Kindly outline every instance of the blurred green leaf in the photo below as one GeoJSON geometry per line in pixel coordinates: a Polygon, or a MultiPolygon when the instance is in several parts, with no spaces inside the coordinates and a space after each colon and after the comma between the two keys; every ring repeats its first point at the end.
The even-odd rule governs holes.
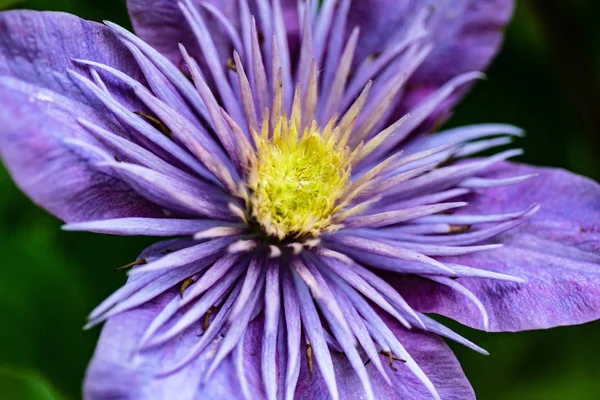
{"type": "Polygon", "coordinates": [[[149,244],[148,240],[132,238],[109,237],[91,234],[77,234],[61,231],[61,223],[42,209],[36,207],[15,187],[6,171],[1,169],[0,176],[0,263],[3,272],[0,287],[0,365],[41,371],[63,393],[71,399],[80,398],[81,386],[87,364],[93,352],[100,329],[82,331],[87,314],[100,302],[125,281],[125,274],[112,272],[113,268],[130,262],[149,244]]]}
{"type": "Polygon", "coordinates": [[[22,0],[0,0],[0,9],[4,9],[17,5],[17,4],[22,2],[22,0]]]}
{"type": "Polygon", "coordinates": [[[62,397],[57,394],[47,381],[36,373],[22,370],[14,370],[0,367],[0,399],[29,400],[62,400],[62,397]]]}

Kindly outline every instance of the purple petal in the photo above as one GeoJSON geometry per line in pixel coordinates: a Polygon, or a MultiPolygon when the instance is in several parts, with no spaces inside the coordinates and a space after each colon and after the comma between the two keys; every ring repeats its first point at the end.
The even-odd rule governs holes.
{"type": "MultiPolygon", "coordinates": [[[[557,169],[537,168],[511,163],[502,163],[486,175],[491,179],[522,174],[539,173],[539,177],[511,186],[494,188],[473,196],[470,205],[459,212],[467,215],[480,214],[496,214],[518,211],[537,201],[542,207],[528,222],[494,239],[504,245],[500,249],[444,259],[450,267],[454,263],[484,270],[502,273],[524,279],[523,283],[477,278],[461,278],[457,280],[475,295],[489,313],[489,331],[516,331],[585,323],[600,318],[600,186],[595,182],[557,169]]],[[[439,313],[476,328],[483,328],[479,311],[468,299],[440,285],[422,282],[417,283],[412,279],[403,279],[394,284],[404,294],[411,305],[420,311],[439,313]]]]}
{"type": "Polygon", "coordinates": [[[281,310],[279,262],[271,261],[267,267],[265,289],[265,316],[264,337],[262,345],[262,376],[268,400],[277,400],[277,356],[276,352],[277,346],[277,340],[279,329],[279,324],[281,317],[281,310]]]}
{"type": "Polygon", "coordinates": [[[199,181],[193,183],[174,180],[168,176],[133,164],[118,162],[104,162],[98,165],[116,172],[140,194],[149,200],[170,210],[178,211],[187,215],[199,215],[217,219],[229,220],[233,218],[226,205],[229,201],[220,190],[199,181]]]}
{"type": "MultiPolygon", "coordinates": [[[[178,341],[169,343],[159,348],[143,352],[134,357],[134,353],[144,332],[158,314],[178,292],[172,291],[135,309],[112,318],[106,323],[94,356],[87,372],[84,387],[84,395],[85,399],[122,398],[159,399],[176,397],[181,400],[204,399],[237,399],[241,390],[235,367],[230,359],[225,359],[219,366],[206,384],[201,383],[201,379],[212,359],[213,345],[210,346],[191,363],[173,374],[159,378],[160,369],[184,357],[199,339],[192,330],[181,335],[178,341]]],[[[262,322],[258,320],[250,324],[244,340],[244,367],[251,393],[261,393],[260,368],[260,342],[262,322]]]]}
{"type": "MultiPolygon", "coordinates": [[[[314,357],[324,379],[327,388],[333,400],[339,400],[339,393],[331,356],[328,346],[325,340],[325,332],[321,324],[319,315],[308,288],[297,274],[292,271],[289,275],[293,275],[293,279],[300,305],[302,321],[305,332],[305,336],[310,343],[313,349],[314,357]]],[[[302,387],[301,382],[299,382],[298,387],[302,387]]]]}
{"type": "MultiPolygon", "coordinates": [[[[361,37],[359,43],[357,60],[361,61],[366,57],[379,54],[401,41],[409,27],[419,15],[427,14],[425,26],[428,33],[424,41],[433,44],[433,51],[410,79],[407,85],[408,89],[399,107],[399,112],[395,115],[401,115],[411,109],[452,78],[467,72],[484,70],[496,53],[502,41],[503,30],[512,14],[513,0],[492,0],[488,1],[466,0],[451,0],[443,2],[426,2],[414,0],[364,0],[353,3],[349,13],[348,31],[357,25],[361,27],[361,37]]],[[[465,93],[464,89],[455,93],[441,105],[429,120],[439,122],[447,117],[451,109],[465,93]]],[[[391,62],[391,68],[398,67],[400,60],[391,62]]]]}
{"type": "Polygon", "coordinates": [[[143,74],[127,50],[107,28],[97,23],[83,20],[75,16],[63,13],[24,11],[7,11],[0,14],[0,75],[12,76],[20,80],[65,96],[70,99],[91,106],[96,106],[65,73],[68,68],[72,68],[76,64],[71,60],[76,59],[92,60],[108,65],[126,73],[130,77],[138,81],[143,81],[143,74]]]}
{"type": "MultiPolygon", "coordinates": [[[[192,30],[178,6],[178,0],[126,0],[129,12],[136,34],[168,58],[177,65],[182,66],[182,58],[178,48],[178,43],[183,43],[193,56],[202,54],[196,41],[192,30]]],[[[214,10],[208,12],[206,5],[201,11],[206,20],[208,29],[211,33],[211,37],[219,54],[223,67],[231,56],[233,49],[230,28],[224,26],[214,11],[218,11],[239,31],[241,23],[240,19],[239,0],[195,0],[191,2],[199,7],[201,3],[206,3],[214,10]]],[[[282,10],[286,23],[286,28],[289,36],[296,42],[299,31],[295,0],[283,0],[282,5],[282,10]]],[[[254,16],[263,15],[257,10],[252,10],[254,16]]]]}
{"type": "Polygon", "coordinates": [[[213,220],[189,219],[178,219],[160,218],[156,219],[146,218],[124,218],[118,219],[85,222],[63,225],[63,229],[69,231],[86,231],[98,233],[127,236],[136,236],[140,235],[153,236],[177,236],[192,235],[210,229],[218,227],[231,227],[231,225],[213,220]]]}
{"type": "Polygon", "coordinates": [[[0,137],[0,153],[5,164],[18,185],[38,204],[67,222],[127,217],[158,217],[162,215],[160,210],[137,194],[127,185],[88,166],[87,162],[68,148],[65,139],[76,139],[102,147],[76,120],[83,115],[90,121],[113,132],[120,131],[113,119],[101,105],[87,97],[66,74],[66,70],[73,67],[72,58],[93,59],[120,69],[137,78],[141,75],[135,63],[106,27],[65,14],[20,11],[1,13],[0,18],[0,75],[13,76],[1,78],[0,87],[0,123],[3,127],[0,137]]]}
{"type": "MultiPolygon", "coordinates": [[[[452,352],[442,339],[435,335],[423,333],[415,330],[408,331],[396,325],[389,325],[394,334],[431,380],[433,384],[439,393],[441,399],[460,400],[475,399],[475,395],[458,362],[452,352]]],[[[384,356],[380,356],[392,382],[392,386],[388,385],[372,363],[366,367],[373,389],[375,398],[379,400],[419,400],[433,398],[428,390],[413,374],[407,367],[400,362],[393,362],[397,372],[388,367],[388,361],[384,356]]],[[[348,400],[356,400],[364,398],[361,384],[357,375],[352,369],[344,356],[334,355],[334,367],[341,398],[348,400]]],[[[299,399],[320,399],[324,390],[324,383],[319,373],[312,380],[305,367],[300,376],[299,389],[296,393],[299,399]]]]}

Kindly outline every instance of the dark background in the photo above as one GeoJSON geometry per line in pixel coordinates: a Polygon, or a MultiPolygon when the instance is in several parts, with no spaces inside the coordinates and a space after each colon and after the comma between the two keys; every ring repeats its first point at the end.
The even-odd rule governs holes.
{"type": "MultiPolygon", "coordinates": [[[[0,399],[78,399],[85,369],[93,351],[100,330],[82,331],[86,314],[126,280],[124,274],[113,272],[113,268],[133,260],[152,240],[62,232],[60,222],[32,204],[14,185],[0,165],[0,399]]],[[[516,15],[507,32],[506,45],[488,73],[488,79],[480,83],[460,106],[450,123],[454,125],[482,122],[508,122],[525,128],[529,135],[516,143],[527,151],[520,161],[564,168],[599,180],[600,173],[600,2],[595,0],[519,0],[516,15]]],[[[510,334],[490,334],[474,331],[448,321],[449,325],[490,351],[491,356],[485,357],[458,346],[452,345],[480,399],[549,399],[600,399],[600,322],[551,330],[510,334]]],[[[88,19],[99,20],[109,19],[125,26],[129,24],[123,0],[0,0],[0,9],[21,8],[64,10],[88,19]]]]}

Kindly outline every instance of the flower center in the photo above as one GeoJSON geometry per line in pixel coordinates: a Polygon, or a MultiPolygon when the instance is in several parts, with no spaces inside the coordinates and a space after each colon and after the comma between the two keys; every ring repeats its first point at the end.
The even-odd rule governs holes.
{"type": "Polygon", "coordinates": [[[336,139],[329,126],[321,133],[315,122],[300,133],[296,122],[281,118],[275,125],[271,136],[263,130],[262,135],[254,134],[256,149],[256,159],[249,174],[248,185],[251,191],[249,208],[252,216],[261,227],[264,232],[281,240],[288,238],[298,238],[306,236],[316,236],[332,225],[331,219],[336,210],[337,203],[349,179],[350,171],[346,149],[340,150],[336,144],[336,139]]]}

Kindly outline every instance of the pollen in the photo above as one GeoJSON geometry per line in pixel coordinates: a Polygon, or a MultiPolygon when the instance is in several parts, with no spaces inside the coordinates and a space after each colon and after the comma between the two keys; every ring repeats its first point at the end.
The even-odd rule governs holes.
{"type": "Polygon", "coordinates": [[[250,191],[249,207],[252,218],[257,222],[265,233],[280,240],[288,238],[315,237],[333,226],[332,218],[337,210],[338,203],[350,179],[351,158],[347,149],[338,142],[333,120],[321,131],[315,122],[301,130],[299,120],[295,118],[288,119],[284,116],[272,125],[272,130],[268,129],[268,121],[264,121],[261,134],[253,133],[256,150],[256,155],[248,177],[248,187],[250,191]]]}

